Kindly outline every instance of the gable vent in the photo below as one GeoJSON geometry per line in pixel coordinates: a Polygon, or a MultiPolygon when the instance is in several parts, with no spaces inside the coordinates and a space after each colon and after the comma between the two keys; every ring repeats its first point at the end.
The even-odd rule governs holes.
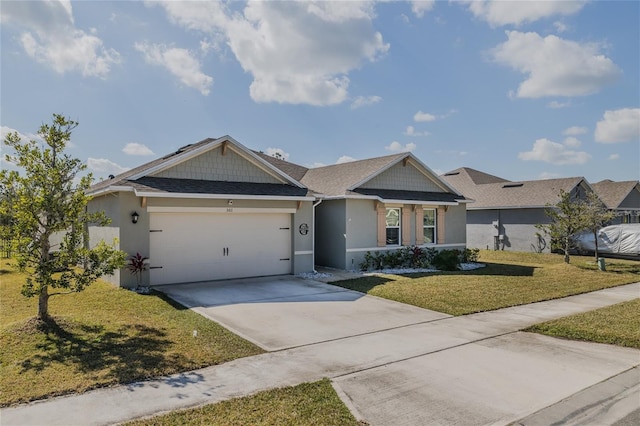
{"type": "Polygon", "coordinates": [[[510,188],[521,187],[525,184],[521,183],[508,183],[501,186],[504,188],[510,188]]]}

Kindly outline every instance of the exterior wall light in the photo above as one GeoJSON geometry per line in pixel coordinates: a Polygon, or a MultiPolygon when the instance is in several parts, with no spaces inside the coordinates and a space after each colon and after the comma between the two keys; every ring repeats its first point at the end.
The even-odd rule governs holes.
{"type": "Polygon", "coordinates": [[[131,215],[133,225],[137,223],[139,218],[139,214],[138,213],[134,211],[131,215]]]}

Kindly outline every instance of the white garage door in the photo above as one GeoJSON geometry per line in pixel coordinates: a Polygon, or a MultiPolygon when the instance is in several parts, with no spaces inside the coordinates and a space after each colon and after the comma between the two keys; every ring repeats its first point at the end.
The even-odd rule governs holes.
{"type": "Polygon", "coordinates": [[[291,214],[277,213],[150,213],[150,280],[153,285],[271,275],[291,274],[291,214]]]}

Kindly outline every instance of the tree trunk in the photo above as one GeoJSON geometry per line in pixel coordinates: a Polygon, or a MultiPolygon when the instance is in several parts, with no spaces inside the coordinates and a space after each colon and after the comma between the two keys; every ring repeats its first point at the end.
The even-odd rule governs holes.
{"type": "Polygon", "coordinates": [[[38,313],[37,318],[40,320],[45,321],[49,319],[48,308],[48,301],[49,297],[48,290],[48,286],[44,285],[41,289],[39,294],[38,305],[38,313]]]}
{"type": "Polygon", "coordinates": [[[598,250],[598,234],[596,230],[594,233],[595,250],[594,255],[595,253],[595,259],[597,263],[599,255],[598,250]]]}
{"type": "Polygon", "coordinates": [[[564,262],[568,264],[570,263],[570,258],[569,251],[570,245],[569,238],[567,238],[565,239],[564,258],[564,262]]]}

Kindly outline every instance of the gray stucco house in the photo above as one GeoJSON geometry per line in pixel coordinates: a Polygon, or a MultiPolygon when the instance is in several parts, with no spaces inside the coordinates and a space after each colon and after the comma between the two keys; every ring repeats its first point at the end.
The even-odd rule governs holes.
{"type": "MultiPolygon", "coordinates": [[[[466,199],[409,152],[325,167],[310,169],[248,149],[228,136],[184,146],[173,153],[91,186],[89,209],[103,210],[112,221],[108,227],[90,227],[89,232],[91,242],[117,240],[121,249],[132,255],[138,252],[149,257],[150,272],[144,275],[143,286],[269,275],[294,274],[313,271],[316,265],[345,269],[357,268],[367,251],[390,250],[407,245],[431,246],[437,248],[465,248],[466,199]]],[[[124,270],[107,279],[120,286],[135,287],[137,278],[124,270]]]]}
{"type": "Polygon", "coordinates": [[[613,220],[611,224],[633,223],[640,223],[640,181],[623,181],[617,182],[609,180],[604,180],[591,185],[593,189],[601,200],[609,210],[615,212],[616,216],[613,220]]]}
{"type": "MultiPolygon", "coordinates": [[[[152,285],[264,275],[295,274],[313,270],[313,198],[305,186],[229,136],[216,139],[207,139],[181,148],[175,152],[92,186],[90,209],[103,210],[112,221],[109,227],[90,227],[89,232],[91,242],[118,239],[119,248],[132,255],[138,252],[150,258],[149,273],[144,275],[144,285],[152,285]]],[[[120,286],[135,287],[136,278],[124,270],[105,278],[120,286]]]]}
{"type": "Polygon", "coordinates": [[[545,212],[547,206],[557,204],[560,199],[559,194],[561,190],[582,199],[593,189],[583,177],[578,177],[514,182],[469,168],[464,167],[445,173],[442,177],[462,194],[473,201],[467,208],[467,246],[472,248],[519,251],[550,252],[550,245],[545,236],[541,234],[535,225],[551,223],[545,212]]]}

